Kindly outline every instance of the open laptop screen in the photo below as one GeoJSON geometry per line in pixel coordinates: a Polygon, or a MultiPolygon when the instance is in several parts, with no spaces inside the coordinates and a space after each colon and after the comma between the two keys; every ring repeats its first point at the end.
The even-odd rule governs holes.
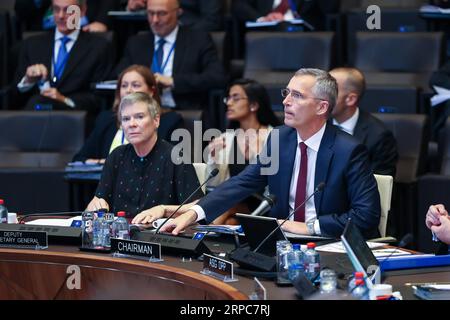
{"type": "Polygon", "coordinates": [[[363,272],[365,279],[369,278],[372,281],[366,281],[367,286],[370,287],[373,282],[379,281],[380,271],[379,263],[378,261],[367,244],[361,233],[354,223],[349,219],[342,235],[341,234],[341,239],[348,256],[355,270],[356,271],[363,272]]]}
{"type": "MultiPolygon", "coordinates": [[[[274,229],[278,227],[278,222],[276,218],[257,216],[253,216],[246,214],[241,214],[237,213],[236,216],[240,223],[244,232],[250,248],[253,252],[260,244],[274,229]]],[[[276,240],[287,240],[282,230],[278,229],[261,247],[257,252],[270,256],[275,256],[276,252],[276,240]]]]}

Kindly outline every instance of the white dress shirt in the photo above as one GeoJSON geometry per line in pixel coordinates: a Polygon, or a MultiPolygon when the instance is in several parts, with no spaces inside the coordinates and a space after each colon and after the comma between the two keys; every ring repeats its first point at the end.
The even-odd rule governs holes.
{"type": "Polygon", "coordinates": [[[339,127],[341,130],[346,132],[352,135],[354,134],[354,130],[356,126],[357,122],[359,118],[359,109],[357,108],[355,112],[350,118],[343,122],[339,124],[334,118],[333,120],[333,124],[339,127]]]}
{"type": "MultiPolygon", "coordinates": [[[[176,40],[179,27],[177,26],[170,34],[164,37],[165,41],[164,46],[164,52],[162,61],[165,66],[161,73],[165,76],[172,77],[173,71],[173,65],[176,47],[176,40]],[[171,53],[172,46],[173,49],[171,53]]],[[[175,107],[176,104],[171,91],[171,88],[165,88],[162,93],[161,98],[162,105],[166,107],[175,107]]],[[[162,38],[156,35],[155,34],[154,41],[154,47],[156,51],[158,45],[158,41],[162,38]]]]}

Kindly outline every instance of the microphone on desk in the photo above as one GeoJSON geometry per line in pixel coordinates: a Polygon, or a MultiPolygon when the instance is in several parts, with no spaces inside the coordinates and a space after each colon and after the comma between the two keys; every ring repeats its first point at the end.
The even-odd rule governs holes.
{"type": "Polygon", "coordinates": [[[291,214],[289,214],[287,218],[267,235],[253,251],[246,249],[238,248],[231,253],[230,258],[235,261],[241,266],[245,268],[260,270],[267,272],[274,271],[276,266],[276,259],[257,252],[268,239],[287,221],[302,207],[305,205],[308,200],[316,194],[324,189],[326,183],[320,182],[312,194],[307,197],[299,206],[295,208],[291,214]]]}
{"type": "Polygon", "coordinates": [[[162,224],[156,229],[155,234],[158,234],[160,229],[172,218],[187,201],[191,199],[196,192],[202,188],[205,184],[219,173],[219,169],[215,168],[215,169],[210,172],[210,173],[203,183],[192,192],[179,206],[170,216],[166,218],[162,224]]]}
{"type": "Polygon", "coordinates": [[[326,183],[322,182],[317,185],[317,186],[313,193],[306,198],[300,205],[293,210],[291,214],[289,214],[287,218],[285,218],[283,222],[276,227],[267,237],[263,239],[259,245],[255,248],[254,252],[257,252],[261,247],[277,230],[281,228],[283,224],[291,218],[301,207],[305,206],[306,202],[316,194],[324,189],[326,183]]]}
{"type": "Polygon", "coordinates": [[[156,229],[155,233],[151,232],[134,230],[131,239],[160,244],[165,251],[174,253],[178,255],[199,256],[205,253],[211,253],[208,247],[200,240],[174,236],[171,234],[167,234],[159,233],[159,231],[164,224],[172,217],[176,214],[179,209],[204,185],[212,178],[218,174],[219,170],[217,168],[212,171],[204,182],[189,195],[169,217],[165,219],[163,223],[156,229]]]}
{"type": "Polygon", "coordinates": [[[249,215],[256,216],[262,216],[272,208],[276,201],[276,196],[272,194],[270,194],[262,197],[263,199],[259,206],[249,215]]]}

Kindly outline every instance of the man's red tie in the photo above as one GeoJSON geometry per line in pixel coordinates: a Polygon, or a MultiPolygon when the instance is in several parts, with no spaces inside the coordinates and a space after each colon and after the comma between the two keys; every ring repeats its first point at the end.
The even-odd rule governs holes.
{"type": "Polygon", "coordinates": [[[278,12],[284,15],[290,8],[289,1],[290,0],[282,0],[280,4],[275,8],[274,7],[273,12],[278,12]]]}
{"type": "MultiPolygon", "coordinates": [[[[301,157],[299,170],[298,174],[296,194],[295,201],[295,208],[296,208],[305,201],[306,197],[306,188],[308,159],[307,158],[307,148],[306,143],[302,142],[299,144],[301,152],[301,157]]],[[[305,220],[305,205],[297,210],[294,216],[295,221],[304,222],[305,220]]]]}

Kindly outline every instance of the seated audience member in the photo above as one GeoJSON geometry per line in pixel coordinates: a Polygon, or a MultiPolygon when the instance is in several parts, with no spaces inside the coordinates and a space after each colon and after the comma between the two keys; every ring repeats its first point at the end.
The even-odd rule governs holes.
{"type": "MultiPolygon", "coordinates": [[[[174,164],[172,157],[172,145],[165,141],[158,138],[157,131],[160,121],[160,112],[158,103],[146,93],[137,92],[124,97],[121,101],[118,111],[118,117],[129,144],[120,146],[111,153],[106,160],[100,181],[94,197],[88,205],[87,210],[93,211],[104,207],[111,212],[126,211],[128,219],[132,217],[146,209],[162,203],[167,204],[179,204],[198,188],[199,184],[194,167],[190,164],[174,164]]],[[[193,199],[200,198],[203,194],[200,188],[193,199]]]]}
{"type": "MultiPolygon", "coordinates": [[[[88,138],[80,151],[74,156],[73,161],[83,161],[87,163],[104,163],[106,157],[117,147],[128,142],[126,139],[117,117],[117,110],[121,100],[125,96],[134,92],[143,92],[148,94],[160,104],[160,100],[153,74],[147,67],[138,65],[132,65],[123,71],[119,77],[115,94],[115,100],[112,110],[103,111],[98,115],[93,131],[88,138]]],[[[183,126],[183,119],[179,114],[169,109],[161,108],[160,123],[158,130],[158,137],[169,142],[171,135],[174,130],[183,126]]]]}
{"type": "MultiPolygon", "coordinates": [[[[210,223],[228,209],[267,185],[277,199],[269,215],[284,220],[289,214],[294,213],[290,221],[286,222],[282,228],[287,231],[302,234],[331,236],[338,238],[342,233],[350,217],[366,239],[379,236],[378,227],[380,216],[380,199],[376,181],[369,165],[367,148],[351,136],[341,131],[327,122],[330,112],[334,106],[337,98],[337,82],[328,72],[318,69],[299,69],[282,92],[285,115],[285,125],[272,130],[267,140],[267,149],[260,154],[266,154],[265,159],[258,156],[256,164],[250,164],[240,174],[227,180],[192,206],[187,206],[180,211],[180,215],[161,229],[162,232],[171,231],[175,236],[191,224],[204,219],[210,223]],[[325,188],[308,199],[322,182],[325,188]],[[305,207],[300,205],[307,199],[305,207]]],[[[154,219],[153,212],[144,218],[148,221],[154,219]]]]}
{"type": "Polygon", "coordinates": [[[116,74],[132,64],[146,65],[151,68],[154,73],[157,84],[162,89],[161,100],[164,107],[187,109],[200,109],[208,104],[208,93],[210,89],[223,87],[226,82],[222,65],[218,59],[218,55],[211,38],[208,33],[178,25],[178,16],[182,13],[177,0],[147,0],[147,11],[148,21],[152,32],[146,32],[132,37],[127,43],[123,57],[116,69],[116,74]]]}
{"type": "MultiPolygon", "coordinates": [[[[238,174],[243,171],[250,161],[254,161],[257,154],[262,150],[268,135],[273,127],[281,124],[271,108],[270,98],[264,86],[253,80],[241,79],[236,81],[229,87],[228,96],[224,100],[227,106],[226,116],[229,123],[228,128],[233,130],[227,131],[220,136],[216,138],[210,143],[207,164],[207,172],[208,174],[216,168],[220,169],[218,175],[212,179],[207,185],[209,187],[216,187],[229,178],[238,174]]],[[[234,207],[241,213],[250,212],[256,209],[261,201],[252,196],[243,201],[240,206],[234,207]]],[[[214,221],[215,224],[235,224],[233,210],[221,216],[214,221]]],[[[265,190],[260,190],[260,194],[265,190]]]]}
{"type": "MultiPolygon", "coordinates": [[[[22,107],[26,105],[26,109],[34,109],[36,105],[51,105],[52,109],[63,110],[76,110],[83,109],[94,113],[100,104],[96,96],[90,89],[90,83],[105,80],[110,70],[110,52],[107,40],[98,35],[71,28],[68,23],[68,19],[74,19],[73,15],[67,14],[67,8],[72,5],[78,5],[79,1],[75,0],[52,0],[52,6],[57,30],[44,34],[31,37],[23,41],[18,66],[15,77],[16,95],[16,105],[22,107]]],[[[86,6],[82,0],[80,9],[83,14],[86,10],[86,6]]]]}
{"type": "Polygon", "coordinates": [[[360,101],[365,91],[365,82],[364,75],[358,70],[354,68],[337,68],[330,71],[330,74],[336,79],[338,86],[338,96],[336,104],[332,111],[333,123],[342,130],[352,135],[368,148],[369,152],[369,158],[371,162],[372,171],[376,174],[390,175],[395,178],[396,168],[398,157],[396,141],[391,131],[389,131],[381,121],[367,112],[359,108],[360,101]]]}
{"type": "Polygon", "coordinates": [[[295,18],[299,18],[303,19],[314,27],[315,30],[323,30],[325,25],[325,14],[338,12],[340,1],[336,0],[232,0],[232,8],[233,14],[237,17],[240,22],[244,23],[247,21],[258,21],[262,22],[269,21],[278,21],[291,20],[295,18]]]}
{"type": "MultiPolygon", "coordinates": [[[[219,0],[179,0],[180,13],[179,20],[181,25],[206,31],[217,31],[223,29],[223,1],[219,0]]],[[[126,11],[137,11],[146,9],[146,4],[147,0],[128,0],[126,7],[126,11]]]]}
{"type": "Polygon", "coordinates": [[[433,233],[436,238],[441,241],[447,244],[450,244],[450,218],[446,209],[444,205],[440,204],[431,205],[426,215],[426,222],[425,220],[426,225],[433,233]]]}
{"type": "MultiPolygon", "coordinates": [[[[25,30],[30,31],[47,30],[55,28],[55,20],[53,15],[52,4],[52,0],[16,0],[14,9],[19,21],[25,26],[25,30]]],[[[112,22],[108,15],[108,11],[113,11],[119,8],[119,0],[78,0],[77,3],[80,6],[87,2],[87,10],[82,16],[80,22],[82,29],[86,32],[104,32],[111,28],[112,22]]]]}

